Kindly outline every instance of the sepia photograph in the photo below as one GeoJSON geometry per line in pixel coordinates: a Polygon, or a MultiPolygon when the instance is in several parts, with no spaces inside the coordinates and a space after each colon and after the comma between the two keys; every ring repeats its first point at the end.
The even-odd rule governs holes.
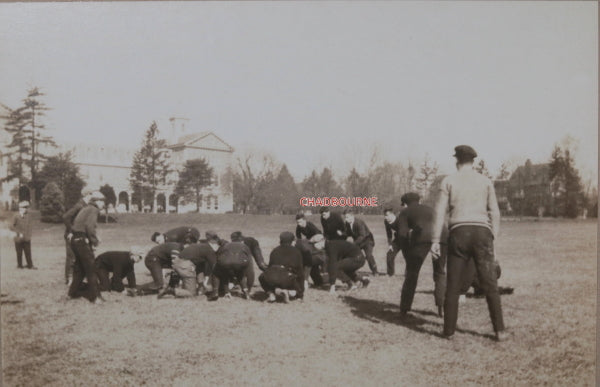
{"type": "Polygon", "coordinates": [[[597,1],[291,1],[113,1],[0,3],[0,352],[2,386],[429,386],[596,386],[598,197],[599,13],[597,1]]]}

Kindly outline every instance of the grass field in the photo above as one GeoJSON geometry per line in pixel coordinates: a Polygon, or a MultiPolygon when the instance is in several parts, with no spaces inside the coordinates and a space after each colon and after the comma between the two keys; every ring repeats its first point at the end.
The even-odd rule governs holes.
{"type": "MultiPolygon", "coordinates": [[[[595,385],[597,226],[595,221],[504,222],[495,250],[503,270],[499,285],[515,287],[515,294],[502,297],[505,322],[511,337],[505,342],[497,343],[490,339],[492,331],[485,299],[468,298],[460,307],[457,338],[450,342],[439,337],[443,321],[435,315],[431,264],[427,261],[422,270],[411,317],[403,321],[398,318],[399,294],[403,279],[404,261],[399,254],[396,277],[376,277],[368,288],[335,298],[323,290],[308,289],[304,303],[270,304],[237,298],[210,303],[203,297],[191,300],[112,296],[106,304],[97,307],[84,300],[67,300],[63,277],[64,263],[63,228],[59,225],[36,224],[32,251],[38,271],[17,270],[14,249],[9,237],[0,237],[2,306],[1,310],[3,382],[5,386],[144,385],[205,386],[253,385],[268,386],[417,386],[454,385],[595,385]]],[[[127,248],[132,244],[148,244],[151,232],[190,223],[204,231],[211,229],[226,237],[235,229],[258,238],[266,258],[278,241],[278,232],[295,229],[292,216],[190,215],[122,215],[118,224],[99,225],[101,243],[98,252],[127,248]]],[[[381,272],[385,270],[385,233],[381,216],[367,216],[366,221],[376,237],[375,255],[381,272]]],[[[135,268],[139,284],[151,279],[143,262],[135,268]]],[[[261,289],[255,285],[253,291],[260,296],[261,289]]],[[[317,215],[309,219],[319,225],[317,215]]]]}

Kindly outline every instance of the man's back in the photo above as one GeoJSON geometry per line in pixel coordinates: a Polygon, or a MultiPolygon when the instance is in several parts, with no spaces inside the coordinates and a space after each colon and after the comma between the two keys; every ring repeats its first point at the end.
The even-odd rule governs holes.
{"type": "Polygon", "coordinates": [[[289,245],[279,245],[271,252],[269,262],[269,266],[279,265],[287,267],[295,270],[296,271],[302,270],[303,264],[302,260],[302,256],[299,250],[293,246],[289,245]]]}

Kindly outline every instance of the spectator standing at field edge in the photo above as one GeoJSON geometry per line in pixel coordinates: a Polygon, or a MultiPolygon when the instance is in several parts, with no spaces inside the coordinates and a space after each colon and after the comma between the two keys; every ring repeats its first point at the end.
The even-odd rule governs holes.
{"type": "Polygon", "coordinates": [[[15,215],[9,225],[10,230],[15,233],[14,237],[17,259],[17,264],[19,269],[23,269],[22,258],[24,252],[28,269],[38,269],[33,264],[32,260],[31,249],[32,227],[32,223],[31,216],[28,211],[29,205],[29,201],[20,201],[18,209],[18,214],[15,215]]]}
{"type": "Polygon", "coordinates": [[[452,338],[455,332],[458,313],[458,301],[464,273],[470,260],[474,261],[481,287],[486,296],[490,316],[497,340],[500,341],[506,338],[495,268],[494,247],[493,242],[499,231],[500,214],[493,184],[489,179],[473,170],[473,161],[477,154],[472,147],[465,145],[455,146],[455,152],[457,172],[444,178],[440,187],[440,193],[436,207],[436,219],[434,225],[431,250],[434,255],[440,255],[440,241],[446,213],[449,207],[449,230],[447,272],[447,286],[444,307],[444,322],[443,335],[448,338],[452,338]]]}

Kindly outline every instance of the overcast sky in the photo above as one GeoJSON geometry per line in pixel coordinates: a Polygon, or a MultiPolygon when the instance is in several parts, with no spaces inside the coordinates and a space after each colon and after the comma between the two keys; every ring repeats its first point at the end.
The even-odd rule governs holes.
{"type": "Polygon", "coordinates": [[[38,86],[47,94],[44,100],[53,109],[44,120],[56,139],[138,147],[143,133],[155,119],[163,133],[169,133],[169,116],[189,118],[189,131],[211,130],[239,150],[249,146],[266,148],[287,165],[295,178],[303,178],[314,167],[330,166],[339,171],[363,162],[375,146],[380,150],[380,158],[395,161],[423,158],[426,153],[447,172],[453,171],[452,148],[461,143],[471,144],[495,173],[503,160],[531,158],[535,163],[548,160],[553,144],[569,134],[579,141],[577,157],[590,174],[597,172],[598,94],[598,5],[596,1],[575,2],[414,2],[400,1],[370,2],[176,2],[0,4],[0,102],[16,108],[30,87],[38,86]]]}

